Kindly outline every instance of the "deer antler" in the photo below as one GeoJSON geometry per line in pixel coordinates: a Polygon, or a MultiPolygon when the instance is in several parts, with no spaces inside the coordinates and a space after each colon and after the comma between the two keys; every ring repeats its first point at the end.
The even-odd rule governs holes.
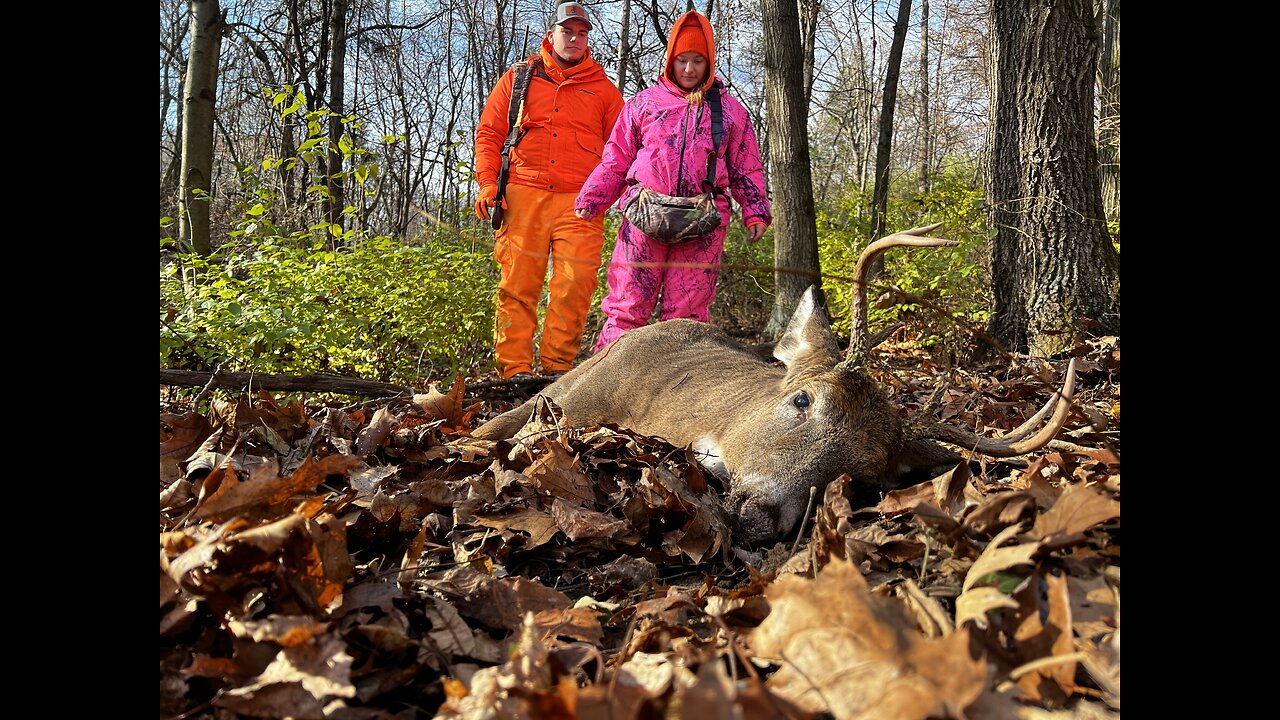
{"type": "Polygon", "coordinates": [[[907,435],[913,439],[934,439],[975,451],[991,457],[1013,457],[1034,451],[1046,445],[1062,427],[1069,412],[1075,388],[1077,360],[1073,357],[1068,365],[1063,385],[1032,418],[1018,428],[999,438],[988,438],[976,435],[960,428],[936,423],[916,422],[907,428],[907,435]],[[1053,414],[1048,423],[1034,435],[1028,437],[1052,406],[1053,414]]]}
{"type": "Polygon", "coordinates": [[[898,246],[910,246],[933,247],[959,245],[956,241],[922,236],[943,224],[934,223],[889,235],[873,242],[865,248],[857,263],[852,284],[851,316],[852,327],[850,344],[845,362],[859,362],[867,348],[867,328],[866,273],[875,259],[887,249],[898,246]]]}

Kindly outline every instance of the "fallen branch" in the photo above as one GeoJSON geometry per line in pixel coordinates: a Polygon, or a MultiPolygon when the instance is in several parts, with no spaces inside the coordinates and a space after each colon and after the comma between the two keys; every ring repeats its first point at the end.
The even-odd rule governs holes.
{"type": "Polygon", "coordinates": [[[230,390],[241,390],[258,389],[273,391],[300,392],[323,392],[363,396],[392,396],[414,392],[413,388],[369,380],[320,374],[297,376],[234,372],[217,372],[162,369],[160,371],[160,384],[184,387],[209,387],[230,390]]]}

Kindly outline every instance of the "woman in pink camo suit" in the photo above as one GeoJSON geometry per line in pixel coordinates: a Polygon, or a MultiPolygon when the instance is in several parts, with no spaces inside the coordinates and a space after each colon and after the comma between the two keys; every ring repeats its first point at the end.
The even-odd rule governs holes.
{"type": "Polygon", "coordinates": [[[575,202],[576,215],[589,221],[600,215],[617,199],[623,208],[643,186],[668,195],[689,197],[700,193],[707,174],[707,158],[712,149],[711,120],[704,94],[714,86],[720,90],[723,110],[723,135],[716,170],[715,185],[722,223],[714,232],[673,246],[649,239],[623,218],[608,272],[608,294],[601,306],[607,318],[594,349],[598,351],[630,330],[647,324],[661,293],[663,297],[661,319],[684,318],[708,322],[731,211],[727,191],[740,206],[750,242],[757,242],[772,220],[758,143],[746,108],[728,93],[714,72],[715,47],[710,21],[695,10],[678,18],[669,36],[664,72],[656,84],[640,92],[626,103],[615,125],[600,162],[584,184],[575,202]]]}

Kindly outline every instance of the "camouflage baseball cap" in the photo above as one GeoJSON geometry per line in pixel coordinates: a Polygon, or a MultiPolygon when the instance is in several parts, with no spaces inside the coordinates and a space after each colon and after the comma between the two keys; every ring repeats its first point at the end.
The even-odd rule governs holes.
{"type": "Polygon", "coordinates": [[[589,18],[586,8],[577,2],[562,2],[557,7],[553,23],[553,25],[561,25],[570,20],[575,19],[584,22],[589,30],[594,28],[589,18]]]}

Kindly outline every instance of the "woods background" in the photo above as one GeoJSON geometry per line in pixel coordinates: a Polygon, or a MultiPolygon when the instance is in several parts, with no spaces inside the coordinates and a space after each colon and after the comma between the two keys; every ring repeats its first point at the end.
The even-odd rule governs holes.
{"type": "MultiPolygon", "coordinates": [[[[475,125],[490,88],[513,61],[534,51],[546,28],[551,1],[427,2],[163,0],[160,7],[161,366],[199,369],[229,360],[239,369],[334,372],[410,382],[447,370],[484,369],[496,272],[489,260],[493,231],[470,214],[475,192],[472,152],[475,125]],[[208,158],[183,154],[184,141],[201,124],[211,128],[208,158]]],[[[878,310],[885,323],[937,308],[970,324],[962,335],[985,323],[1008,349],[1048,354],[1062,348],[1046,338],[1119,328],[1119,0],[1052,4],[949,0],[841,3],[711,0],[697,4],[716,28],[717,71],[749,110],[761,140],[778,220],[767,247],[749,248],[731,240],[713,317],[727,324],[752,325],[787,317],[797,295],[821,272],[834,315],[844,316],[849,266],[870,238],[937,220],[961,247],[890,266],[881,290],[899,304],[878,310]],[[1025,270],[1056,263],[1068,268],[1050,279],[1025,270]],[[803,168],[812,180],[782,183],[803,168]]],[[[595,15],[591,51],[628,98],[656,80],[670,26],[686,2],[584,2],[595,15]]],[[[955,322],[933,329],[944,346],[955,322]]]]}

